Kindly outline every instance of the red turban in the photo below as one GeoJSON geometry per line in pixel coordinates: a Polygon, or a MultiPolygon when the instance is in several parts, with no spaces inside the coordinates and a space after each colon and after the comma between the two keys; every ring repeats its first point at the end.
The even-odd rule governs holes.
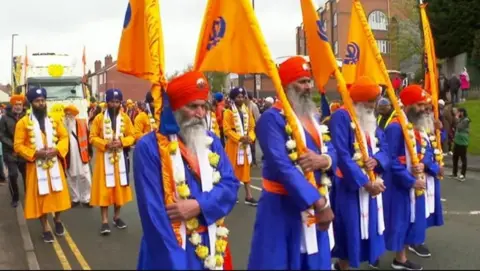
{"type": "Polygon", "coordinates": [[[311,77],[310,66],[306,59],[301,56],[293,56],[288,59],[279,65],[279,73],[281,81],[283,86],[286,86],[295,81],[303,77],[311,77]]]}
{"type": "Polygon", "coordinates": [[[419,85],[410,85],[406,87],[400,92],[400,99],[402,103],[404,106],[408,106],[413,104],[425,102],[429,102],[430,101],[430,97],[426,91],[419,85]]]}
{"type": "Polygon", "coordinates": [[[17,94],[19,95],[12,95],[10,99],[10,104],[13,105],[14,105],[18,102],[22,102],[22,105],[25,101],[25,96],[21,94],[17,94]]]}
{"type": "Polygon", "coordinates": [[[171,80],[168,84],[167,90],[167,94],[169,98],[172,110],[175,111],[184,106],[194,101],[199,100],[208,100],[209,86],[207,81],[202,72],[191,71],[177,77],[171,80]]]}
{"type": "Polygon", "coordinates": [[[365,102],[374,101],[380,94],[380,88],[370,77],[366,76],[360,76],[350,88],[350,95],[354,103],[361,102],[365,102]]]}

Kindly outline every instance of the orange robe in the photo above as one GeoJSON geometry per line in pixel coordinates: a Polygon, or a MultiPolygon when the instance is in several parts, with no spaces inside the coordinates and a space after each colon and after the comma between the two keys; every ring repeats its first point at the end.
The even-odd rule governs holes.
{"type": "MultiPolygon", "coordinates": [[[[91,191],[91,197],[90,204],[94,206],[100,206],[105,207],[113,205],[120,206],[124,205],[132,200],[132,194],[130,186],[120,186],[120,180],[119,167],[118,162],[115,162],[115,187],[107,188],[106,185],[104,155],[108,141],[103,138],[104,113],[103,113],[96,116],[92,123],[90,133],[90,142],[96,150],[94,161],[91,191]]],[[[124,134],[121,140],[123,147],[128,147],[133,145],[135,141],[134,134],[134,128],[129,116],[122,112],[121,111],[119,117],[122,116],[125,129],[124,134]]]]}
{"type": "Polygon", "coordinates": [[[150,119],[149,118],[146,112],[140,112],[135,118],[134,122],[134,126],[135,132],[134,134],[135,140],[138,140],[143,136],[151,131],[150,119]]]}
{"type": "MultiPolygon", "coordinates": [[[[228,156],[232,164],[234,169],[235,175],[241,182],[246,183],[250,183],[251,180],[250,175],[251,172],[250,165],[246,151],[245,154],[244,165],[237,165],[238,150],[240,143],[239,141],[242,136],[240,133],[235,130],[235,123],[234,114],[231,109],[225,109],[223,117],[223,124],[224,134],[226,138],[225,149],[228,156]]],[[[247,108],[249,122],[247,135],[253,142],[256,138],[254,131],[255,127],[255,121],[252,112],[247,108]]]]}
{"type": "MultiPolygon", "coordinates": [[[[14,140],[14,151],[27,161],[26,168],[26,176],[25,185],[26,185],[24,214],[26,219],[35,219],[49,213],[62,211],[70,209],[71,205],[71,201],[67,183],[62,162],[65,158],[68,152],[69,140],[67,131],[63,123],[58,120],[53,120],[56,124],[56,131],[58,140],[57,144],[58,156],[62,159],[58,159],[61,179],[63,188],[62,191],[54,192],[51,183],[49,179],[49,194],[43,195],[39,195],[35,153],[37,151],[30,141],[28,126],[29,116],[27,115],[20,119],[16,125],[14,140]]],[[[44,145],[46,143],[46,136],[42,133],[44,145]]]]}
{"type": "Polygon", "coordinates": [[[218,122],[216,118],[216,116],[215,112],[212,111],[208,111],[207,114],[210,114],[210,124],[207,126],[209,127],[211,132],[213,132],[216,136],[220,137],[220,130],[218,122]]]}

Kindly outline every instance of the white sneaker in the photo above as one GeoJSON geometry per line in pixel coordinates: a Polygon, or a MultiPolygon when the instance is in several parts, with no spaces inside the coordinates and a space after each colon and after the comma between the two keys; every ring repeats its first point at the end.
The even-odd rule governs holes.
{"type": "Polygon", "coordinates": [[[453,152],[451,151],[447,153],[449,154],[448,155],[452,156],[453,154],[453,152]]]}
{"type": "Polygon", "coordinates": [[[464,175],[460,175],[458,179],[460,182],[465,182],[465,176],[464,175]]]}

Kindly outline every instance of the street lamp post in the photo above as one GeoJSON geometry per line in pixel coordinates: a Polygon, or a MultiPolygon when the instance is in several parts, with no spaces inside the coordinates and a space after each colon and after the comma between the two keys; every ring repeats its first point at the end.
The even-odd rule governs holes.
{"type": "Polygon", "coordinates": [[[14,37],[19,35],[17,34],[12,34],[11,41],[11,85],[11,95],[15,94],[14,93],[14,83],[15,79],[14,74],[14,37]]]}

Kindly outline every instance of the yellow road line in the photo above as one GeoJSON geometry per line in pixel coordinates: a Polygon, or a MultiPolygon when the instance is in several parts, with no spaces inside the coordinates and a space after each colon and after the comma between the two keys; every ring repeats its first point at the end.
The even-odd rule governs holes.
{"type": "Polygon", "coordinates": [[[64,236],[71,250],[75,256],[78,261],[80,265],[83,270],[91,270],[90,266],[89,265],[85,259],[70,235],[67,230],[64,224],[65,234],[65,236],[64,236]]]}
{"type": "Polygon", "coordinates": [[[57,239],[53,233],[52,228],[47,218],[46,222],[51,231],[54,238],[54,240],[53,244],[54,250],[62,266],[63,270],[72,270],[71,266],[59,243],[57,239]]]}

